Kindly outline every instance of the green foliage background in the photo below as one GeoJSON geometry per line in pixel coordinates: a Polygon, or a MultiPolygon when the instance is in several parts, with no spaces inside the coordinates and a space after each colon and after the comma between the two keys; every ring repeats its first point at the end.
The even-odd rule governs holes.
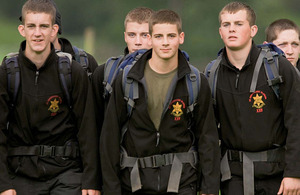
{"type": "MultiPolygon", "coordinates": [[[[229,0],[55,0],[62,15],[63,31],[62,36],[68,38],[73,44],[83,48],[84,46],[83,35],[84,31],[87,27],[91,27],[96,31],[95,50],[89,52],[93,54],[100,65],[110,56],[116,56],[122,53],[125,46],[123,35],[124,27],[123,23],[126,15],[131,9],[141,6],[145,6],[157,10],[166,8],[171,9],[179,13],[183,21],[183,29],[185,33],[185,42],[181,48],[189,53],[192,64],[203,70],[205,66],[208,62],[216,57],[216,53],[223,45],[222,41],[219,36],[218,29],[219,25],[218,20],[218,13],[229,0]]],[[[288,18],[293,20],[300,26],[300,4],[298,0],[240,0],[251,6],[255,11],[257,15],[257,23],[259,30],[254,40],[258,45],[265,40],[264,29],[273,21],[280,18],[288,18]]],[[[1,0],[0,13],[0,58],[3,58],[7,53],[18,50],[20,42],[24,39],[19,34],[17,30],[19,23],[18,18],[21,14],[21,8],[26,0],[1,0]]]]}

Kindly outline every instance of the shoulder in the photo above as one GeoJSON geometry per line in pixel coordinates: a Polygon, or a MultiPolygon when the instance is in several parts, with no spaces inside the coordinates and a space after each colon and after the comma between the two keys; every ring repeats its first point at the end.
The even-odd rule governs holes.
{"type": "Polygon", "coordinates": [[[104,76],[104,68],[105,64],[102,64],[97,67],[96,68],[93,73],[92,76],[92,80],[103,80],[104,76]]]}

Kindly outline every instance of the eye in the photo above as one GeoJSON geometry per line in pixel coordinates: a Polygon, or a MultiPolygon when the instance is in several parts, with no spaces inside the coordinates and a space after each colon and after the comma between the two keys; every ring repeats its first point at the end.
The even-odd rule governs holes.
{"type": "Polygon", "coordinates": [[[128,36],[132,38],[134,38],[136,36],[135,33],[128,33],[128,36]]]}
{"type": "Polygon", "coordinates": [[[281,44],[276,45],[281,48],[285,47],[287,45],[285,43],[281,43],[281,44]]]}
{"type": "Polygon", "coordinates": [[[297,47],[299,46],[299,43],[292,43],[292,47],[296,48],[297,47]]]}
{"type": "Polygon", "coordinates": [[[49,25],[41,25],[42,30],[43,29],[45,29],[49,28],[49,25]]]}
{"type": "Polygon", "coordinates": [[[28,26],[27,24],[27,28],[34,28],[34,25],[33,24],[29,24],[28,26]]]}
{"type": "Polygon", "coordinates": [[[146,34],[142,34],[142,38],[147,38],[147,35],[149,34],[144,33],[146,34]]]}
{"type": "Polygon", "coordinates": [[[157,38],[161,38],[163,36],[161,35],[156,35],[153,37],[157,38]]]}

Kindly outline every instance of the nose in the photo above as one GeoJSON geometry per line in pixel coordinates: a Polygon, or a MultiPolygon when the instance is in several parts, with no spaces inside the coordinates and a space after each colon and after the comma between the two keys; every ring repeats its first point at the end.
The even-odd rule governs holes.
{"type": "Polygon", "coordinates": [[[36,27],[34,31],[34,35],[36,36],[40,36],[41,34],[41,29],[38,27],[36,27]]]}
{"type": "Polygon", "coordinates": [[[286,51],[287,54],[292,55],[294,52],[294,50],[291,44],[288,44],[286,51]]]}
{"type": "Polygon", "coordinates": [[[235,32],[235,30],[236,30],[234,25],[229,25],[229,31],[231,32],[235,32]]]}
{"type": "Polygon", "coordinates": [[[136,36],[135,45],[141,45],[141,36],[139,35],[136,36]]]}
{"type": "Polygon", "coordinates": [[[166,35],[163,39],[163,45],[168,45],[169,44],[168,37],[166,35]]]}

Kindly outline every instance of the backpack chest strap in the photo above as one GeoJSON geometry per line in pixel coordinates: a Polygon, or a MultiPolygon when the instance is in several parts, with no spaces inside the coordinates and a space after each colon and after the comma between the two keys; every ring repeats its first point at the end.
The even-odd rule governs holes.
{"type": "Polygon", "coordinates": [[[243,178],[244,194],[250,195],[254,195],[254,162],[282,162],[284,159],[285,148],[284,147],[280,147],[280,148],[273,149],[259,152],[248,152],[232,150],[227,150],[221,161],[221,172],[222,176],[221,181],[225,181],[229,179],[231,179],[231,174],[229,164],[228,160],[229,161],[238,161],[243,163],[243,178]]]}
{"type": "Polygon", "coordinates": [[[167,192],[171,192],[178,193],[179,186],[183,165],[183,163],[188,163],[192,165],[190,166],[195,167],[198,162],[198,154],[193,147],[189,152],[177,153],[170,153],[139,158],[135,157],[129,157],[124,149],[121,152],[121,156],[120,161],[121,169],[128,168],[132,168],[130,176],[132,189],[132,193],[142,188],[142,186],[139,172],[138,168],[158,168],[163,166],[172,165],[171,168],[167,192]]]}

